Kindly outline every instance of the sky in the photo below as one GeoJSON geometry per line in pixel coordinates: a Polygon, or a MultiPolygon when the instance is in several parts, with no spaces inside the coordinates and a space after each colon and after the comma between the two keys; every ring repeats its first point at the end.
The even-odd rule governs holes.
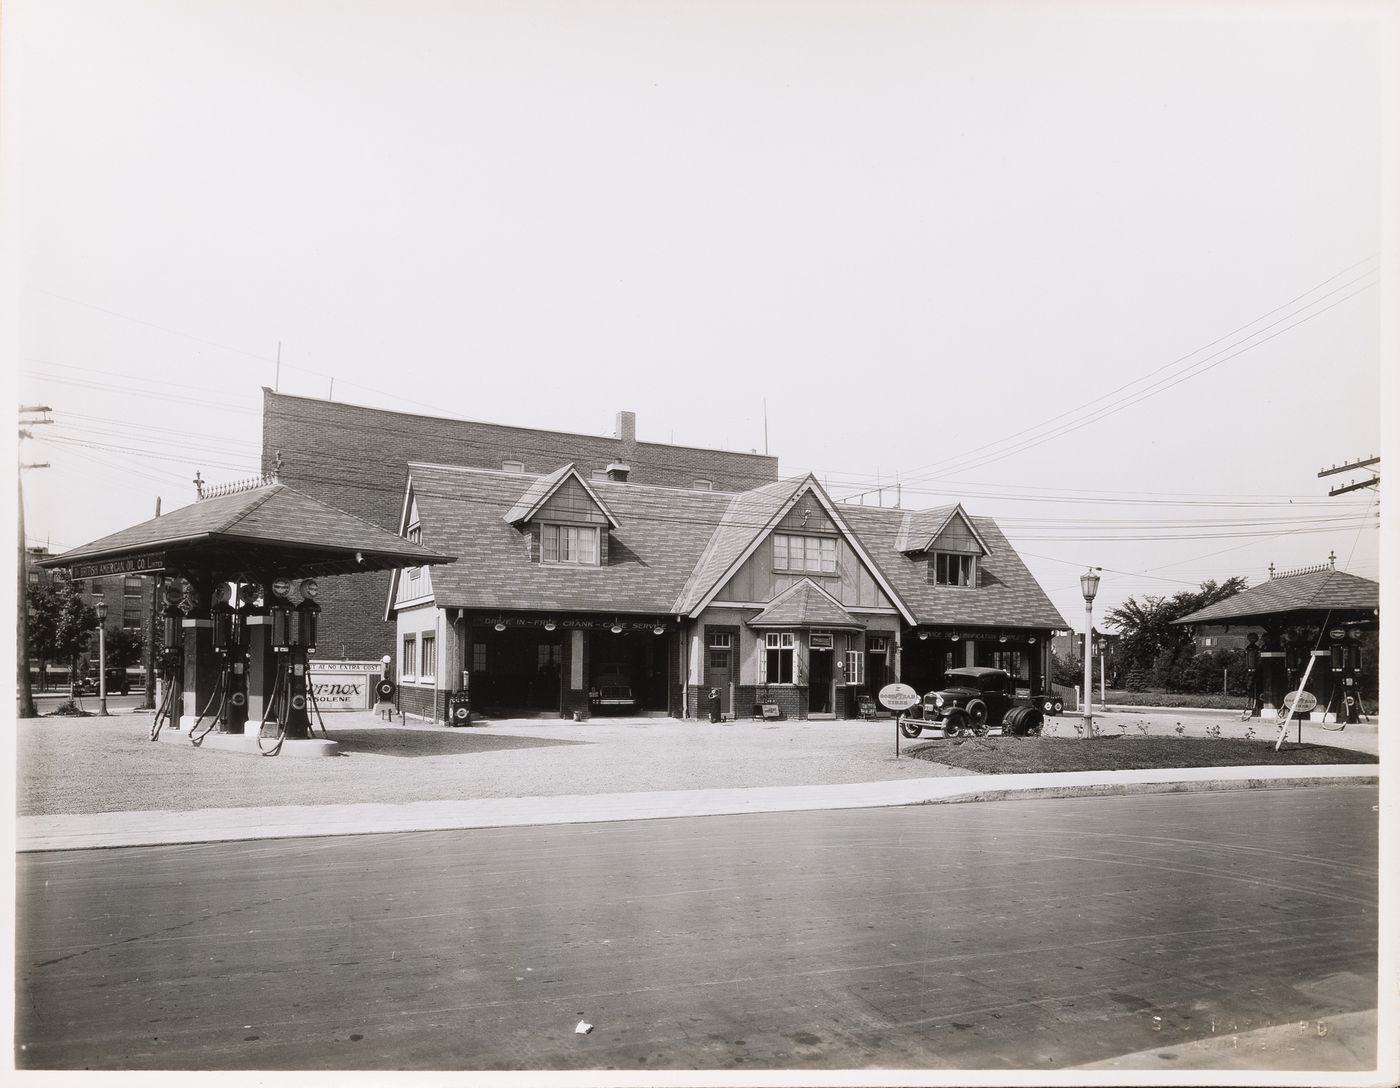
{"type": "Polygon", "coordinates": [[[6,5],[0,87],[8,323],[20,404],[49,406],[53,421],[21,444],[25,495],[28,540],[64,550],[194,500],[193,475],[218,484],[258,471],[261,387],[387,408],[592,434],[611,433],[618,410],[635,411],[639,439],[777,453],[783,476],[813,471],[835,496],[915,508],[960,500],[971,514],[996,518],[1069,623],[1081,622],[1080,571],[1104,568],[1096,615],[1127,599],[1323,563],[1379,578],[1378,492],[1327,493],[1365,471],[1318,479],[1320,469],[1381,453],[1384,353],[1382,268],[1396,270],[1384,236],[1386,135],[1400,128],[1384,73],[1396,15],[1392,3],[374,3],[21,0],[6,5]]]}

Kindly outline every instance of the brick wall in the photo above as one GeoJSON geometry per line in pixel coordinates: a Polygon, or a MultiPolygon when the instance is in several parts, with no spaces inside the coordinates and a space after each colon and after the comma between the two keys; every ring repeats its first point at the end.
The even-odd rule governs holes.
{"type": "MultiPolygon", "coordinates": [[[[780,707],[782,720],[805,720],[808,712],[808,690],[804,687],[783,686],[735,685],[733,719],[738,720],[761,718],[761,714],[755,714],[754,706],[773,702],[780,707]]],[[[688,685],[688,708],[690,718],[707,719],[709,714],[708,686],[688,685]]],[[[679,717],[679,710],[673,712],[679,717]]]]}
{"type": "MultiPolygon", "coordinates": [[[[276,393],[264,387],[262,470],[270,473],[281,451],[280,480],[322,501],[397,532],[410,460],[500,469],[505,460],[523,461],[526,473],[547,473],[573,460],[584,478],[613,462],[627,462],[631,482],[688,488],[697,478],[710,479],[717,490],[744,490],[777,480],[778,460],[770,456],[635,441],[635,422],[621,412],[617,425],[621,439],[407,414],[276,393]]],[[[381,573],[322,579],[320,646],[326,657],[375,658],[394,651],[394,629],[382,621],[390,575],[381,573]]]]}
{"type": "Polygon", "coordinates": [[[397,706],[401,712],[429,721],[447,722],[448,718],[448,700],[451,693],[440,690],[435,693],[433,688],[404,685],[397,690],[397,706]]]}

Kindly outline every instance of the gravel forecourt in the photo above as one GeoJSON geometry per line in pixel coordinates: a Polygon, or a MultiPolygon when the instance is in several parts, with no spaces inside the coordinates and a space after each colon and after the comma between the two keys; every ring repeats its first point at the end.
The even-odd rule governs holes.
{"type": "Polygon", "coordinates": [[[326,715],[327,730],[345,754],[334,758],[274,758],[148,741],[151,714],[126,713],[107,718],[40,718],[19,721],[17,811],[20,816],[149,810],[367,803],[846,783],[970,773],[915,759],[894,759],[894,724],[889,721],[704,723],[669,719],[515,720],[465,728],[380,723],[370,712],[326,715]]]}
{"type": "MultiPolygon", "coordinates": [[[[780,722],[744,721],[722,724],[649,718],[594,719],[585,723],[547,719],[499,721],[466,728],[380,722],[371,711],[326,715],[327,728],[344,753],[337,758],[273,758],[148,740],[151,714],[125,711],[108,718],[41,717],[17,722],[17,815],[36,816],[127,811],[183,811],[212,808],[378,803],[877,782],[974,773],[923,759],[895,758],[892,721],[780,722]]],[[[1240,724],[1238,717],[1135,713],[1097,716],[1103,729],[1131,733],[1147,725],[1156,736],[1182,728],[1199,737],[1213,724],[1221,724],[1226,736],[1241,736],[1247,727],[1272,736],[1276,723],[1240,724]]],[[[1326,734],[1312,725],[1308,741],[1377,750],[1375,725],[1326,734]]],[[[1074,736],[1071,717],[1049,721],[1047,734],[1074,736]]],[[[901,742],[904,750],[927,740],[901,742]]]]}

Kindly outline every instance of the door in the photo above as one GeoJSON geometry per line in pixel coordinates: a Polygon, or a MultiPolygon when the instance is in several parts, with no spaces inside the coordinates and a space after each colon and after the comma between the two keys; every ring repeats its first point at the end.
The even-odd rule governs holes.
{"type": "Polygon", "coordinates": [[[888,640],[886,636],[868,636],[866,642],[866,690],[873,698],[885,686],[891,682],[887,670],[889,658],[888,653],[888,640]]]}
{"type": "Polygon", "coordinates": [[[828,715],[833,714],[833,699],[832,690],[834,653],[832,649],[818,648],[810,649],[809,664],[809,716],[828,715]]]}
{"type": "Polygon", "coordinates": [[[707,654],[705,674],[705,691],[701,693],[701,704],[702,714],[708,707],[709,688],[719,688],[722,712],[733,718],[733,709],[730,698],[733,675],[733,647],[734,635],[730,631],[707,629],[707,654]]]}

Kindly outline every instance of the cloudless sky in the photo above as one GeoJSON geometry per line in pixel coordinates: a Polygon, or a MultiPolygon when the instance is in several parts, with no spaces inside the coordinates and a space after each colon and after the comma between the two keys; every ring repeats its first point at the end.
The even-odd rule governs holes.
{"type": "Polygon", "coordinates": [[[635,410],[639,439],[761,451],[766,440],[786,476],[811,469],[839,497],[898,480],[906,508],[961,500],[972,514],[995,516],[1071,624],[1081,622],[1080,570],[1105,566],[1099,611],[1128,597],[1322,562],[1378,578],[1377,493],[1329,497],[1319,469],[1381,451],[1382,146],[1397,118],[1385,109],[1384,50],[1394,39],[1393,5],[1374,3],[372,3],[23,0],[6,5],[3,67],[5,210],[13,243],[19,401],[54,409],[21,456],[52,467],[25,473],[29,538],[64,550],[194,500],[193,474],[217,484],[257,472],[262,386],[388,408],[587,433],[610,433],[617,410],[635,410]]]}

